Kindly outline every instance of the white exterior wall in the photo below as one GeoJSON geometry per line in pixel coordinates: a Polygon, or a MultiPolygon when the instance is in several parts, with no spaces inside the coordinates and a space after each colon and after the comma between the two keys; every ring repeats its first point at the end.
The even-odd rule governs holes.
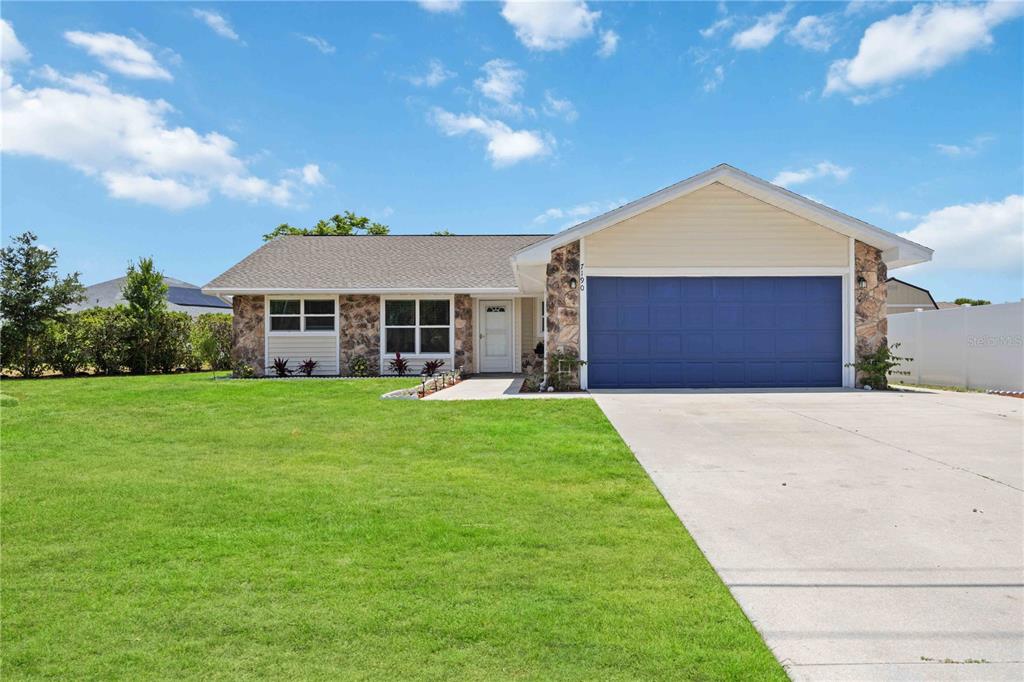
{"type": "Polygon", "coordinates": [[[902,368],[911,372],[910,376],[892,376],[891,380],[922,384],[1013,391],[1024,391],[1024,302],[922,311],[888,317],[888,338],[890,344],[901,343],[895,354],[914,358],[902,368]]]}
{"type": "Polygon", "coordinates": [[[691,267],[846,267],[848,238],[843,235],[718,183],[714,183],[704,188],[588,236],[586,240],[588,268],[619,267],[670,268],[691,267]]]}
{"type": "Polygon", "coordinates": [[[314,335],[306,333],[278,334],[271,332],[267,338],[267,348],[266,359],[269,375],[273,375],[273,360],[281,356],[289,361],[289,368],[298,374],[298,366],[309,357],[319,362],[313,375],[335,375],[339,373],[337,361],[338,351],[338,337],[335,333],[314,335]]]}

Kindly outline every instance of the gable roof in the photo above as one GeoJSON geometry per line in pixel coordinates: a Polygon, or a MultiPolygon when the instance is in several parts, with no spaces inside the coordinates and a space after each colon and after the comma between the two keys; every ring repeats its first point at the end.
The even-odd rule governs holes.
{"type": "Polygon", "coordinates": [[[928,248],[778,186],[726,164],[721,164],[706,171],[579,224],[520,250],[514,257],[518,265],[547,263],[552,250],[609,227],[717,182],[771,205],[883,250],[883,260],[890,269],[931,260],[932,250],[928,248]]]}
{"type": "MultiPolygon", "coordinates": [[[[196,313],[225,311],[231,309],[231,304],[217,297],[204,294],[198,286],[175,278],[164,276],[163,281],[168,286],[167,299],[169,309],[196,313]]],[[[86,287],[85,298],[82,302],[68,306],[70,311],[84,310],[95,307],[110,307],[125,303],[122,292],[126,277],[122,276],[86,287]]]]}
{"type": "Polygon", "coordinates": [[[928,289],[917,285],[912,284],[896,277],[888,277],[886,281],[887,284],[893,282],[897,283],[922,292],[926,294],[935,308],[938,309],[939,305],[934,299],[934,298],[928,289]]]}
{"type": "Polygon", "coordinates": [[[465,291],[516,291],[516,282],[510,258],[517,250],[544,239],[549,235],[528,235],[380,236],[360,235],[356,236],[283,236],[270,241],[203,287],[204,292],[224,294],[271,293],[278,291],[313,293],[341,293],[359,291],[425,291],[442,292],[465,291]]]}

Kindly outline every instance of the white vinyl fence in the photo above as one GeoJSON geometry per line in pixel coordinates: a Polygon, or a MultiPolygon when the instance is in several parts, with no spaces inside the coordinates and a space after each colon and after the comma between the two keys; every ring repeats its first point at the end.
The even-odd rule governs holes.
{"type": "Polygon", "coordinates": [[[914,358],[901,368],[911,372],[910,376],[893,376],[892,380],[912,383],[1010,391],[1024,391],[1024,302],[918,311],[888,316],[888,337],[890,345],[900,343],[901,347],[894,351],[896,355],[914,358]]]}

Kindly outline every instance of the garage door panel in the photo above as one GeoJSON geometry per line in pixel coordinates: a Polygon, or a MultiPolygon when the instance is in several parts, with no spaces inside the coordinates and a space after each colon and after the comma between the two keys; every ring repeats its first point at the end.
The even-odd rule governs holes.
{"type": "Polygon", "coordinates": [[[650,313],[651,317],[651,326],[655,329],[679,329],[682,325],[682,311],[681,306],[677,305],[652,305],[650,313]]]}
{"type": "Polygon", "coordinates": [[[841,277],[633,278],[591,277],[588,281],[588,375],[591,387],[719,387],[830,386],[842,385],[842,310],[841,277]]]}

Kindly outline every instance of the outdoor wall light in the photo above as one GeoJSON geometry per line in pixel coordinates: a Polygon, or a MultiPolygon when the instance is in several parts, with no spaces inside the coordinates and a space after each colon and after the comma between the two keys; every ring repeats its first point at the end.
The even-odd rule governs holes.
{"type": "Polygon", "coordinates": [[[575,278],[571,278],[569,282],[569,286],[571,290],[573,290],[577,289],[578,285],[578,280],[575,278]]]}
{"type": "Polygon", "coordinates": [[[867,282],[865,278],[861,276],[858,276],[857,281],[857,285],[859,289],[865,289],[867,286],[867,282]]]}

